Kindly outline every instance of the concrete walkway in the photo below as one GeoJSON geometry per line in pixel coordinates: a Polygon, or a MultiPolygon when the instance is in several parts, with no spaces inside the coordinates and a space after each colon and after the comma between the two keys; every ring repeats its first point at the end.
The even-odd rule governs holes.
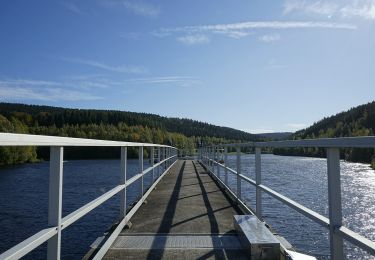
{"type": "Polygon", "coordinates": [[[216,259],[247,259],[243,251],[233,228],[233,215],[242,214],[239,210],[224,194],[200,164],[195,161],[178,161],[159,183],[156,188],[148,197],[147,204],[143,205],[131,219],[132,225],[130,229],[124,229],[106,254],[105,259],[216,259]]]}

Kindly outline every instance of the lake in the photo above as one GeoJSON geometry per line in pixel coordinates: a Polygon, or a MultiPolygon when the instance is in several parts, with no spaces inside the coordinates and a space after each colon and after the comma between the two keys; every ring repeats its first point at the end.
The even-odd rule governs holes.
{"type": "MultiPolygon", "coordinates": [[[[49,162],[0,168],[0,252],[3,252],[47,226],[48,198],[48,184],[49,162]]],[[[262,155],[262,182],[273,189],[310,208],[328,217],[326,160],[313,158],[266,155],[262,155]]],[[[346,226],[370,239],[375,241],[375,172],[368,165],[341,161],[343,217],[346,226]]],[[[63,217],[109,190],[119,183],[120,160],[85,160],[64,162],[63,217]]],[[[272,198],[263,194],[263,212],[265,220],[281,235],[300,251],[314,255],[321,259],[329,259],[329,243],[327,230],[272,198]]],[[[62,232],[62,259],[81,259],[89,249],[90,244],[99,236],[103,234],[117,219],[119,215],[119,196],[115,196],[105,203],[62,232]]],[[[242,160],[243,174],[255,179],[254,155],[243,155],[242,160]]],[[[345,253],[349,259],[375,259],[362,251],[345,243],[345,253]]],[[[242,182],[242,195],[250,206],[255,208],[255,189],[249,184],[242,182]]],[[[130,187],[127,193],[128,204],[133,202],[140,196],[139,182],[135,182],[130,187]]],[[[44,259],[46,252],[45,245],[28,254],[27,259],[44,259]]],[[[128,179],[137,173],[138,160],[128,160],[128,179]]],[[[229,155],[228,160],[228,165],[235,169],[235,155],[229,155]]],[[[229,175],[230,186],[236,190],[236,181],[234,175],[229,175]]],[[[150,185],[152,180],[152,174],[148,174],[145,178],[146,187],[150,185]]],[[[148,167],[146,159],[144,167],[148,167]]]]}

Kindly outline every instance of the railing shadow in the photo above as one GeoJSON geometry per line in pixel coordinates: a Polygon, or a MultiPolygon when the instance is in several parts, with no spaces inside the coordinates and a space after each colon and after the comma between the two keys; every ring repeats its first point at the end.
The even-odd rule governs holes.
{"type": "MultiPolygon", "coordinates": [[[[178,175],[174,188],[162,219],[162,221],[157,232],[157,234],[161,233],[165,233],[167,234],[169,233],[171,228],[172,228],[173,218],[174,217],[178,201],[178,199],[181,187],[182,180],[186,162],[184,161],[178,174],[178,175]]],[[[164,236],[157,241],[156,243],[156,238],[153,242],[151,249],[155,247],[157,245],[155,244],[160,245],[161,244],[165,246],[167,238],[168,237],[164,236]]],[[[148,254],[147,259],[152,260],[150,259],[155,259],[155,255],[152,253],[152,249],[148,254]]],[[[158,255],[162,256],[164,252],[164,249],[161,249],[158,255]]]]}

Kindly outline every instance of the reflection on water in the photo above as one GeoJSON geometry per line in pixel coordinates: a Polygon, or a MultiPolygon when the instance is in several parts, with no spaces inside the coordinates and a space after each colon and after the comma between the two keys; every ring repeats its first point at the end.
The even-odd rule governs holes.
{"type": "MultiPolygon", "coordinates": [[[[270,187],[276,191],[321,214],[328,217],[327,167],[326,159],[267,155],[262,155],[262,183],[270,187]]],[[[343,222],[345,226],[372,240],[375,240],[375,171],[371,169],[369,165],[364,164],[341,161],[343,222]]],[[[266,221],[299,250],[316,256],[320,259],[329,259],[329,243],[327,230],[319,225],[267,195],[263,193],[263,213],[266,221]]],[[[349,259],[375,259],[375,258],[348,243],[345,243],[345,253],[349,259]]],[[[243,174],[255,179],[254,155],[243,155],[241,163],[243,174]]],[[[255,209],[255,188],[249,184],[242,182],[242,195],[249,206],[255,209]]],[[[236,169],[236,156],[229,156],[228,164],[231,168],[236,169]]],[[[231,188],[236,189],[236,180],[234,175],[229,178],[231,188]]]]}
{"type": "MultiPolygon", "coordinates": [[[[42,163],[4,168],[0,169],[0,253],[47,226],[48,188],[48,163],[42,163]]],[[[273,189],[310,208],[328,217],[326,160],[322,159],[298,157],[288,157],[269,155],[262,155],[262,182],[273,189]]],[[[375,241],[375,172],[367,165],[341,161],[343,216],[345,226],[375,241]]],[[[118,160],[90,160],[86,161],[70,161],[64,163],[63,216],[69,213],[104,193],[118,184],[120,168],[118,160]]],[[[313,254],[320,259],[329,259],[329,243],[327,230],[272,198],[263,193],[263,211],[265,219],[273,228],[290,242],[300,251],[313,254]]],[[[63,231],[62,254],[62,259],[81,259],[88,250],[89,245],[109,227],[119,215],[119,198],[115,197],[110,200],[79,221],[63,231]]],[[[242,159],[242,168],[245,175],[255,179],[254,155],[244,155],[242,159]]],[[[249,184],[242,182],[242,195],[251,207],[255,208],[255,189],[249,184]]],[[[346,243],[345,252],[349,259],[375,259],[358,249],[346,243]]],[[[130,186],[127,200],[130,204],[140,195],[138,182],[130,186]]],[[[129,160],[128,173],[128,178],[132,177],[137,172],[138,160],[129,160]]],[[[45,246],[28,255],[28,259],[38,259],[45,258],[45,246]]],[[[236,169],[235,156],[230,155],[228,163],[231,168],[236,169]]],[[[236,181],[235,176],[229,175],[230,187],[236,190],[236,181]]],[[[151,174],[144,178],[148,186],[151,182],[151,174]]],[[[223,169],[220,175],[224,178],[223,169]]]]}

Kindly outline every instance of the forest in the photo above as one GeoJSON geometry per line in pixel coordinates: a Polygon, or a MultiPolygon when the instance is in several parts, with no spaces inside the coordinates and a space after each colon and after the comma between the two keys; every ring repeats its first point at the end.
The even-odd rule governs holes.
{"type": "MultiPolygon", "coordinates": [[[[192,154],[198,146],[232,142],[241,142],[259,140],[257,136],[231,128],[223,127],[188,119],[170,118],[152,114],[119,111],[84,109],[72,109],[46,106],[6,103],[0,103],[0,132],[33,134],[109,140],[166,144],[182,149],[188,154],[192,154]]],[[[48,147],[0,147],[0,165],[6,165],[37,161],[41,159],[48,159],[49,155],[48,147]]],[[[65,159],[119,158],[120,151],[116,148],[65,148],[65,159]]],[[[136,156],[136,151],[130,150],[130,156],[136,156]]],[[[144,156],[148,156],[146,150],[144,156]]]]}
{"type": "MultiPolygon", "coordinates": [[[[293,140],[321,138],[343,137],[347,137],[370,136],[375,134],[375,102],[373,102],[352,108],[347,111],[339,113],[335,115],[321,120],[315,123],[311,126],[295,133],[289,138],[293,140]]],[[[349,148],[347,149],[341,149],[341,158],[349,161],[356,162],[370,163],[375,170],[375,149],[349,148]]],[[[279,148],[273,150],[274,154],[283,155],[296,155],[316,157],[325,157],[326,153],[324,149],[310,148],[279,148]]]]}

